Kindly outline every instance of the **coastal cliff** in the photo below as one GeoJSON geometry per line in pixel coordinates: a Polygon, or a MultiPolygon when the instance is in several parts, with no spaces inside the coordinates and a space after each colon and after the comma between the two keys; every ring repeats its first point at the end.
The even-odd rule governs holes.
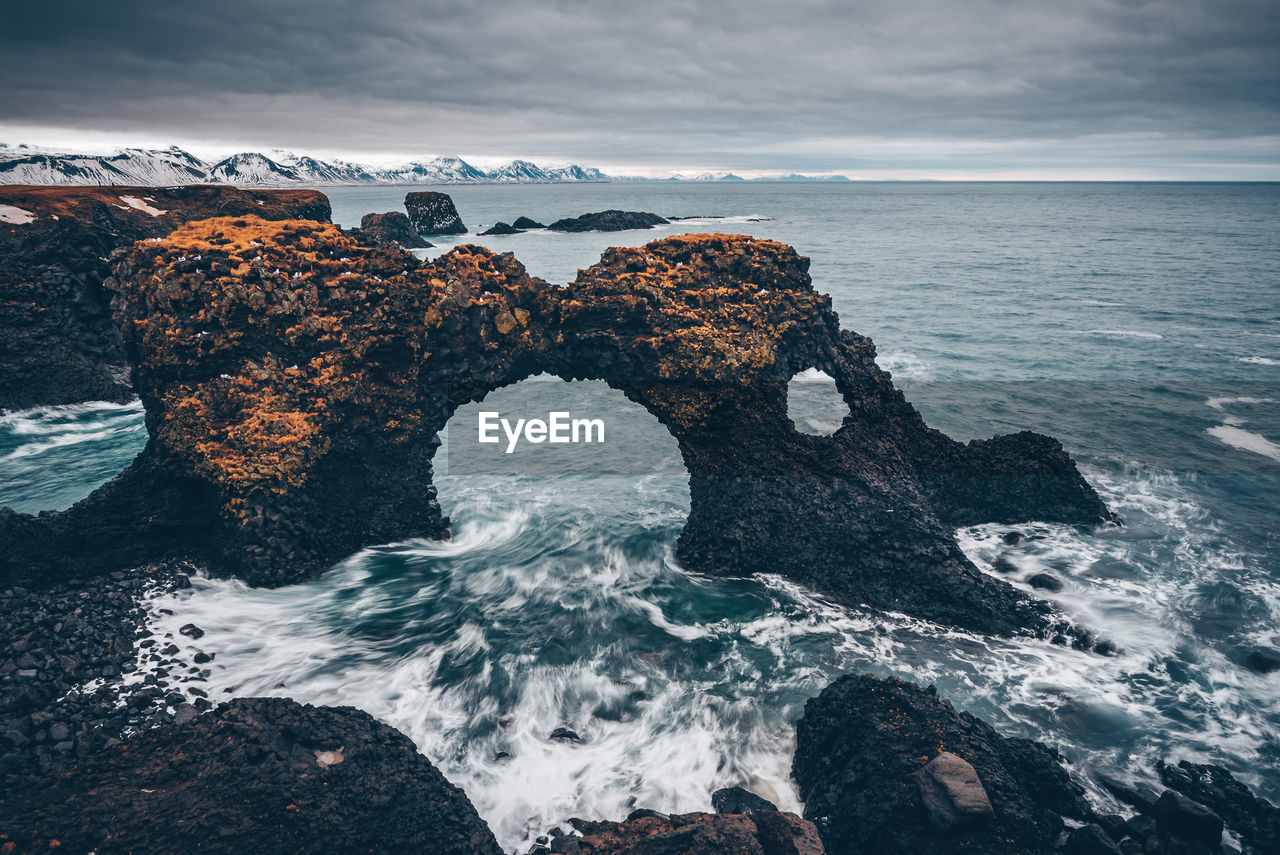
{"type": "Polygon", "coordinates": [[[128,363],[101,284],[110,271],[108,258],[113,251],[142,239],[165,235],[184,222],[217,216],[252,214],[267,219],[301,218],[328,220],[331,212],[325,195],[315,191],[245,190],[225,186],[212,185],[185,187],[0,187],[0,331],[0,362],[6,369],[0,377],[0,410],[101,400],[124,401],[132,397],[128,363]]]}

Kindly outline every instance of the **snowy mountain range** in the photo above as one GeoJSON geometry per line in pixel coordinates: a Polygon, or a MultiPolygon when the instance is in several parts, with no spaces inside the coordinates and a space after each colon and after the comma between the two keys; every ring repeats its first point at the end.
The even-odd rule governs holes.
{"type": "Polygon", "coordinates": [[[177,147],[156,150],[132,148],[108,155],[66,153],[0,143],[0,184],[71,185],[129,185],[162,186],[198,183],[212,183],[253,186],[397,184],[519,183],[604,182],[612,180],[598,169],[579,166],[545,169],[525,160],[514,160],[487,173],[456,157],[441,157],[391,168],[380,168],[339,160],[325,161],[280,150],[237,153],[215,163],[206,162],[177,147]]]}
{"type": "MultiPolygon", "coordinates": [[[[655,180],[604,175],[599,169],[575,165],[547,169],[525,160],[513,160],[486,172],[457,157],[441,157],[385,168],[339,160],[322,160],[274,148],[266,153],[243,151],[216,162],[207,162],[175,146],[165,149],[129,148],[103,155],[77,153],[0,143],[0,184],[63,185],[126,185],[165,186],[199,183],[214,183],[253,187],[348,185],[380,184],[387,185],[489,183],[589,183],[655,180]]],[[[794,173],[775,177],[746,179],[734,174],[705,172],[694,174],[676,173],[664,181],[849,181],[844,175],[808,176],[794,173]]]]}

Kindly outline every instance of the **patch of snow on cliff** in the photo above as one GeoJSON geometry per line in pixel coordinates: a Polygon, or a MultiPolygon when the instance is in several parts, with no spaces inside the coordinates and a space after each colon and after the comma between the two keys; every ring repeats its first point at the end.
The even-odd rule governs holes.
{"type": "Polygon", "coordinates": [[[15,206],[4,204],[0,204],[0,222],[12,224],[26,224],[31,222],[35,219],[35,215],[30,212],[15,206]]]}
{"type": "Polygon", "coordinates": [[[145,201],[133,196],[123,195],[118,198],[127,205],[135,209],[146,213],[152,216],[159,216],[167,212],[149,204],[145,201]]]}

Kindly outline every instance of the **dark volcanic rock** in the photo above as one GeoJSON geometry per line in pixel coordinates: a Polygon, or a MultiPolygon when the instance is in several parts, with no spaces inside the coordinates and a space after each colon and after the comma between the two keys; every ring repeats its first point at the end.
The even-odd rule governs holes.
{"type": "Polygon", "coordinates": [[[1208,808],[1173,790],[1167,790],[1158,799],[1151,812],[1161,830],[1172,836],[1214,848],[1220,844],[1224,821],[1208,808]]]}
{"type": "Polygon", "coordinates": [[[35,849],[34,841],[59,840],[63,851],[108,853],[275,852],[355,853],[413,851],[463,855],[500,854],[496,841],[461,790],[451,785],[405,736],[354,708],[317,708],[282,699],[239,699],[184,724],[149,730],[119,745],[90,753],[46,789],[9,794],[0,810],[0,825],[20,847],[35,849]]]}
{"type": "Polygon", "coordinates": [[[1035,519],[1091,524],[1112,518],[1058,442],[1030,432],[961,444],[928,427],[875,362],[872,342],[840,327],[827,296],[812,289],[806,260],[784,245],[740,236],[687,234],[632,249],[612,249],[564,289],[531,277],[514,258],[465,244],[426,264],[396,248],[368,248],[332,226],[296,221],[273,223],[249,217],[190,224],[162,241],[140,243],[116,265],[115,299],[152,440],[127,472],[68,511],[36,518],[0,512],[0,578],[51,579],[94,573],[177,554],[262,585],[298,581],[369,544],[449,533],[432,485],[431,458],[456,407],[538,373],[604,380],[653,413],[677,437],[690,478],[691,512],[676,549],[684,567],[719,574],[779,573],[853,605],[867,604],[989,633],[1051,630],[1049,606],[974,568],[955,543],[956,526],[1035,519]],[[786,414],[789,378],[811,367],[833,376],[849,411],[840,430],[828,437],[799,434],[786,414]]]}
{"type": "Polygon", "coordinates": [[[1280,852],[1280,809],[1265,800],[1258,798],[1243,784],[1235,779],[1228,770],[1216,766],[1182,761],[1176,766],[1160,764],[1157,771],[1165,785],[1213,811],[1246,843],[1246,851],[1261,853],[1280,852]]]}
{"type": "Polygon", "coordinates": [[[464,234],[467,230],[458,213],[451,198],[448,194],[432,191],[416,191],[406,194],[405,205],[411,226],[419,235],[441,235],[464,234]]]}
{"type": "Polygon", "coordinates": [[[1121,849],[1108,833],[1099,824],[1089,824],[1070,831],[1064,851],[1064,855],[1121,855],[1121,849]]]}
{"type": "Polygon", "coordinates": [[[728,788],[723,788],[714,792],[712,796],[713,809],[719,814],[752,814],[762,811],[777,811],[777,807],[767,800],[739,786],[728,788]]]}
{"type": "Polygon", "coordinates": [[[577,851],[594,855],[689,855],[693,853],[713,855],[822,855],[824,848],[812,824],[792,814],[769,811],[753,815],[692,813],[667,817],[646,816],[622,822],[571,820],[582,836],[576,839],[577,851]]]}
{"type": "Polygon", "coordinates": [[[415,231],[406,215],[399,212],[365,214],[362,218],[360,228],[363,238],[371,244],[377,246],[397,245],[406,249],[429,248],[434,246],[415,231]]]}
{"type": "Polygon", "coordinates": [[[1063,590],[1064,584],[1061,580],[1050,574],[1041,572],[1034,574],[1028,578],[1027,582],[1031,587],[1052,592],[1059,592],[1063,590]]]}
{"type": "Polygon", "coordinates": [[[513,228],[524,230],[547,228],[545,225],[526,216],[520,216],[512,224],[513,228]]]}
{"type": "Polygon", "coordinates": [[[509,235],[523,233],[524,230],[513,226],[503,222],[498,222],[486,231],[480,233],[480,236],[494,236],[509,235]]]}
{"type": "Polygon", "coordinates": [[[1000,737],[989,725],[939,699],[935,692],[900,680],[851,675],[841,678],[808,703],[797,727],[797,750],[791,771],[806,805],[804,815],[815,823],[829,851],[836,853],[879,852],[921,854],[962,852],[987,853],[1040,853],[1052,850],[1063,827],[1062,816],[1082,818],[1090,813],[1080,787],[1071,781],[1054,751],[1033,741],[1000,737]],[[952,753],[971,764],[989,800],[992,814],[988,820],[942,832],[932,825],[915,775],[942,752],[952,753]]]}
{"type": "Polygon", "coordinates": [[[12,206],[33,216],[29,223],[0,222],[0,366],[0,410],[98,400],[123,401],[131,399],[130,365],[109,310],[109,298],[102,287],[111,253],[140,239],[165,235],[184,222],[222,215],[255,214],[267,219],[301,218],[328,221],[331,213],[326,196],[316,191],[254,190],[210,185],[186,187],[0,187],[0,205],[12,206]]]}
{"type": "Polygon", "coordinates": [[[651,228],[657,225],[666,224],[668,220],[656,214],[641,212],[629,212],[612,209],[605,211],[585,214],[574,218],[566,218],[555,221],[545,228],[553,231],[574,232],[602,231],[607,232],[651,228]]]}

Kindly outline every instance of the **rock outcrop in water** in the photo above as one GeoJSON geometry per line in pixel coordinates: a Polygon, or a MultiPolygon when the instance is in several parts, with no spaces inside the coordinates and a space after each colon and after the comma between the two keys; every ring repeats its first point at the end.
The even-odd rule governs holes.
{"type": "Polygon", "coordinates": [[[394,244],[406,249],[429,248],[434,246],[415,231],[406,215],[399,212],[365,214],[362,218],[360,228],[361,238],[376,246],[386,246],[394,244]]]}
{"type": "Polygon", "coordinates": [[[451,197],[447,194],[434,191],[416,191],[406,194],[405,205],[410,223],[415,231],[421,235],[440,235],[463,234],[468,230],[463,223],[451,197]]]}
{"type": "Polygon", "coordinates": [[[1057,441],[1030,432],[961,444],[929,428],[875,363],[872,342],[841,327],[827,296],[812,289],[804,258],[783,244],[729,235],[689,235],[609,252],[564,289],[529,276],[513,257],[466,244],[425,265],[399,249],[367,247],[329,224],[245,217],[190,223],[163,240],[140,243],[117,265],[116,305],[152,440],[127,472],[64,514],[0,516],[0,573],[31,579],[86,574],[179,553],[259,584],[280,584],[312,576],[363,546],[411,537],[447,537],[448,524],[435,500],[431,463],[440,431],[457,407],[537,373],[605,381],[653,413],[677,438],[690,479],[692,510],[678,544],[679,559],[690,569],[719,574],[777,572],[852,605],[870,604],[988,633],[1047,629],[1049,607],[980,572],[961,554],[952,532],[957,525],[1036,519],[1093,525],[1111,516],[1057,441]],[[786,388],[790,377],[813,367],[833,376],[848,408],[842,428],[829,437],[800,434],[787,417],[786,388]]]}
{"type": "Polygon", "coordinates": [[[655,214],[643,212],[633,212],[611,209],[600,212],[584,214],[577,217],[561,219],[553,222],[545,228],[551,231],[569,232],[573,233],[580,232],[599,231],[606,232],[653,228],[654,226],[669,223],[667,219],[655,214]]]}
{"type": "Polygon", "coordinates": [[[842,678],[807,703],[796,732],[797,748],[791,773],[805,802],[805,817],[815,823],[829,852],[925,855],[960,852],[1036,854],[1054,850],[1066,816],[1082,820],[1092,815],[1080,789],[1061,766],[1056,753],[1037,742],[1000,737],[989,725],[938,698],[936,692],[899,680],[852,674],[842,678]],[[982,792],[987,810],[958,811],[951,822],[939,822],[939,792],[982,792]],[[949,755],[946,766],[959,769],[956,758],[977,776],[976,784],[962,776],[944,784],[950,773],[934,774],[930,767],[949,755]]]}
{"type": "Polygon", "coordinates": [[[0,410],[98,400],[123,401],[132,397],[128,361],[109,311],[109,297],[101,287],[109,272],[108,256],[140,239],[165,235],[184,222],[217,216],[254,214],[267,219],[303,218],[328,221],[331,212],[325,195],[314,191],[249,190],[214,185],[194,187],[0,187],[0,250],[0,392],[0,410]]]}

